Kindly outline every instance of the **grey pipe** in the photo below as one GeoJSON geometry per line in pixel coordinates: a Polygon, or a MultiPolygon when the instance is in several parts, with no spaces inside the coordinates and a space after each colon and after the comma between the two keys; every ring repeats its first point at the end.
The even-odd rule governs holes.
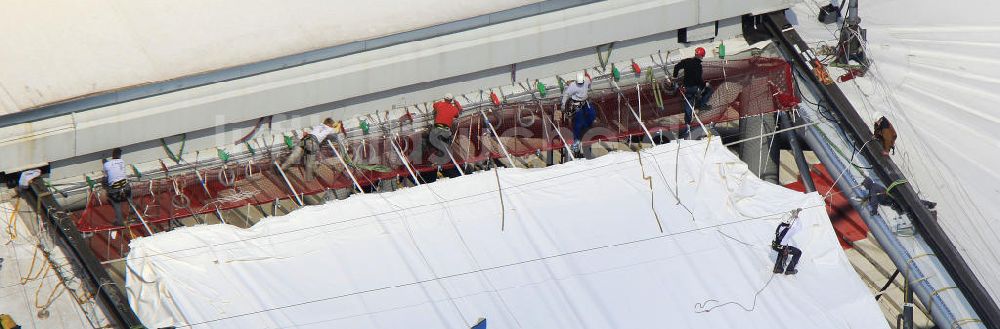
{"type": "Polygon", "coordinates": [[[761,136],[759,140],[745,142],[739,144],[740,153],[740,159],[747,164],[750,171],[760,178],[766,181],[774,184],[778,184],[778,168],[773,160],[774,155],[777,154],[777,149],[772,147],[773,135],[768,134],[768,127],[776,128],[775,119],[772,115],[766,115],[749,116],[739,120],[739,129],[741,133],[741,138],[751,138],[761,136]]]}
{"type": "MultiPolygon", "coordinates": [[[[787,139],[791,147],[793,156],[806,192],[808,193],[816,191],[815,185],[810,173],[809,164],[807,163],[797,136],[794,130],[785,131],[784,135],[787,139]]],[[[778,116],[781,128],[784,129],[792,127],[792,126],[787,113],[779,111],[778,116]]]]}
{"type": "MultiPolygon", "coordinates": [[[[832,176],[837,178],[836,185],[845,195],[854,209],[858,211],[879,244],[904,276],[911,289],[928,309],[935,324],[940,328],[985,328],[977,314],[932,250],[919,234],[908,237],[897,236],[889,226],[888,222],[878,213],[873,213],[862,204],[859,196],[867,194],[860,187],[857,178],[848,171],[847,165],[837,156],[830,143],[822,142],[824,134],[819,125],[810,125],[802,135],[832,176]]],[[[801,117],[808,122],[815,122],[808,110],[799,110],[801,117]]],[[[876,175],[869,175],[870,178],[881,184],[876,175]]],[[[840,135],[832,133],[830,135],[839,139],[840,135]]],[[[859,156],[857,161],[864,161],[859,156]]],[[[841,140],[842,146],[847,143],[841,140]]]]}

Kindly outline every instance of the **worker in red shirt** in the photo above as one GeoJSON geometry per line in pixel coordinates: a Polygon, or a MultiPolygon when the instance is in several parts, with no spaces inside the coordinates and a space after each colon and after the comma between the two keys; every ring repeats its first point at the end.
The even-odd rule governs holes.
{"type": "Polygon", "coordinates": [[[444,99],[433,104],[434,114],[434,124],[429,133],[429,142],[433,148],[438,150],[430,155],[430,160],[436,165],[442,165],[449,162],[449,150],[452,140],[452,134],[451,129],[462,110],[460,103],[454,100],[453,95],[449,93],[444,96],[444,99]]]}

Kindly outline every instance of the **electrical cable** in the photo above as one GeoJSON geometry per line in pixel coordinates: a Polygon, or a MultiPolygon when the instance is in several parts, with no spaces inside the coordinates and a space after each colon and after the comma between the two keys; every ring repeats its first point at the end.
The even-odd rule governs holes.
{"type": "MultiPolygon", "coordinates": [[[[437,276],[433,279],[429,279],[383,287],[351,292],[339,295],[254,311],[226,316],[194,323],[181,325],[177,327],[192,327],[220,321],[306,305],[354,296],[406,286],[424,283],[479,273],[557,258],[611,248],[657,240],[663,238],[670,237],[739,224],[753,220],[773,217],[788,212],[783,211],[754,217],[735,220],[712,225],[675,232],[661,234],[656,236],[638,239],[607,245],[582,249],[505,264],[441,276],[437,276]]],[[[707,312],[717,307],[730,304],[741,305],[736,302],[732,302],[719,305],[697,313],[707,312]]],[[[820,207],[825,207],[825,203],[802,208],[803,210],[820,207]]],[[[756,297],[770,282],[770,278],[754,297],[756,306],[756,297]]],[[[390,212],[397,212],[407,208],[401,208],[390,212]]],[[[700,303],[695,306],[701,305],[703,309],[706,303],[700,303]]]]}
{"type": "MultiPolygon", "coordinates": [[[[135,258],[136,260],[150,258],[156,256],[162,256],[175,253],[206,248],[213,248],[225,245],[236,244],[256,239],[267,238],[323,227],[342,224],[355,221],[371,218],[390,213],[390,211],[349,218],[343,220],[290,230],[279,232],[260,235],[255,237],[214,244],[210,246],[200,246],[190,247],[150,254],[135,258]]],[[[621,161],[609,163],[579,170],[572,171],[536,180],[508,186],[503,186],[501,190],[505,191],[547,182],[558,179],[574,176],[582,173],[617,165],[625,164],[638,161],[638,158],[629,158],[621,161]]],[[[682,147],[679,144],[677,149],[669,149],[659,152],[651,152],[647,155],[654,156],[674,152],[693,147],[698,147],[707,145],[708,141],[699,141],[682,147]]],[[[455,201],[488,195],[497,192],[494,190],[461,196],[448,201],[455,201]]],[[[409,207],[402,210],[410,210],[432,206],[437,203],[432,204],[425,204],[409,207]]],[[[362,176],[368,179],[367,176],[362,173],[362,176]]],[[[125,258],[118,260],[123,262],[125,258]]]]}

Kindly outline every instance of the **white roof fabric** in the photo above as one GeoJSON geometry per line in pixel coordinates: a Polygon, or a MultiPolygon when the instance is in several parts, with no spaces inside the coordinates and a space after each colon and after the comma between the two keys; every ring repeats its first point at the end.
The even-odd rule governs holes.
{"type": "Polygon", "coordinates": [[[94,328],[109,324],[94,300],[89,298],[78,280],[62,283],[56,271],[60,271],[69,276],[73,275],[72,267],[60,248],[55,248],[47,233],[41,235],[44,241],[34,234],[28,224],[20,218],[35,219],[34,214],[30,212],[30,206],[22,201],[18,211],[22,216],[12,215],[15,207],[14,203],[21,200],[0,203],[0,314],[9,314],[22,329],[44,328],[55,329],[94,328]],[[53,266],[43,252],[51,252],[51,259],[59,263],[53,266]],[[44,251],[39,246],[44,244],[49,247],[44,251]],[[85,301],[81,305],[75,298],[85,301]],[[66,289],[67,285],[74,289],[66,289]]]}
{"type": "MultiPolygon", "coordinates": [[[[1000,23],[995,14],[1000,2],[985,0],[950,2],[924,0],[860,1],[861,26],[867,29],[868,46],[866,51],[873,64],[867,76],[838,84],[858,111],[870,124],[883,115],[891,121],[898,134],[895,153],[891,156],[921,197],[938,203],[938,222],[996,302],[1000,303],[1000,226],[997,216],[1000,212],[1000,172],[995,168],[1000,161],[1000,96],[996,92],[1000,87],[1000,67],[996,61],[997,47],[1000,42],[1000,23]]],[[[824,41],[833,47],[837,25],[821,25],[816,20],[817,8],[829,2],[807,1],[792,8],[799,23],[796,28],[806,41],[824,41]]],[[[834,77],[844,72],[834,68],[834,77]]]]}
{"type": "Polygon", "coordinates": [[[716,139],[712,141],[680,141],[636,153],[626,152],[540,169],[501,169],[383,194],[356,195],[342,201],[300,209],[285,216],[269,218],[248,229],[217,225],[182,228],[133,241],[128,259],[127,290],[132,307],[147,327],[240,328],[467,328],[479,318],[487,318],[489,328],[887,328],[887,324],[868,289],[861,282],[839,246],[819,194],[803,194],[760,181],[716,139]],[[793,237],[804,253],[797,276],[771,275],[775,253],[768,248],[776,225],[792,209],[801,207],[802,230],[793,237]]]}
{"type": "Polygon", "coordinates": [[[0,17],[0,39],[0,115],[89,94],[174,78],[387,35],[477,16],[534,3],[540,0],[468,1],[459,3],[439,0],[365,0],[361,6],[357,1],[343,0],[251,1],[235,0],[195,1],[116,0],[108,1],[50,0],[46,1],[4,1],[0,17]]]}

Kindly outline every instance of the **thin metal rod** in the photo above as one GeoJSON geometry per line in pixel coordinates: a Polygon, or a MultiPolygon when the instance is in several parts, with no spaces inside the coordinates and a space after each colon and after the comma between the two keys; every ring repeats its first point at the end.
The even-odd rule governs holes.
{"type": "Polygon", "coordinates": [[[142,224],[146,230],[149,235],[151,236],[154,234],[143,217],[137,210],[133,203],[129,200],[127,202],[135,215],[139,218],[142,224]]]}
{"type": "MultiPolygon", "coordinates": [[[[461,165],[457,162],[452,153],[450,149],[450,144],[448,148],[446,148],[446,152],[448,155],[450,159],[455,166],[455,167],[459,172],[461,176],[464,176],[465,174],[461,167],[461,165]]],[[[454,143],[454,138],[452,140],[454,143]]]]}
{"type": "MultiPolygon", "coordinates": [[[[650,132],[646,126],[641,120],[639,116],[636,112],[634,108],[630,105],[628,101],[625,102],[625,103],[634,117],[642,128],[644,132],[650,140],[650,142],[655,144],[654,140],[650,132]]],[[[619,92],[619,97],[621,97],[621,95],[619,92]]]]}
{"type": "Polygon", "coordinates": [[[346,172],[352,181],[354,185],[358,190],[362,194],[366,194],[365,193],[355,176],[353,174],[350,168],[340,153],[335,145],[329,140],[327,140],[328,145],[330,146],[338,160],[344,167],[346,172]]]}
{"type": "Polygon", "coordinates": [[[697,114],[697,110],[691,102],[686,96],[686,93],[680,92],[681,95],[687,105],[691,110],[691,113],[707,137],[711,135],[700,118],[697,114]]]}
{"type": "MultiPolygon", "coordinates": [[[[396,145],[395,138],[390,138],[390,143],[405,167],[413,179],[415,184],[419,187],[421,185],[418,178],[414,171],[410,166],[409,162],[403,154],[398,146],[396,145]]],[[[394,135],[397,137],[399,135],[394,135]]]]}
{"type": "Polygon", "coordinates": [[[214,211],[214,212],[219,220],[224,224],[228,224],[225,220],[219,208],[217,206],[214,211]]]}
{"type": "Polygon", "coordinates": [[[292,195],[299,206],[303,206],[304,204],[302,200],[287,177],[285,173],[278,163],[273,159],[272,162],[282,178],[291,191],[292,195]]]}
{"type": "Polygon", "coordinates": [[[543,120],[548,119],[549,123],[551,124],[562,143],[566,152],[565,154],[568,154],[572,161],[576,159],[569,145],[566,141],[561,132],[558,126],[556,126],[554,121],[548,115],[544,110],[539,101],[539,106],[542,111],[543,120]]]}
{"type": "Polygon", "coordinates": [[[510,154],[508,152],[506,148],[503,144],[497,132],[483,110],[479,108],[479,112],[486,122],[491,132],[494,136],[499,146],[506,157],[513,167],[517,167],[517,166],[510,154]]]}

